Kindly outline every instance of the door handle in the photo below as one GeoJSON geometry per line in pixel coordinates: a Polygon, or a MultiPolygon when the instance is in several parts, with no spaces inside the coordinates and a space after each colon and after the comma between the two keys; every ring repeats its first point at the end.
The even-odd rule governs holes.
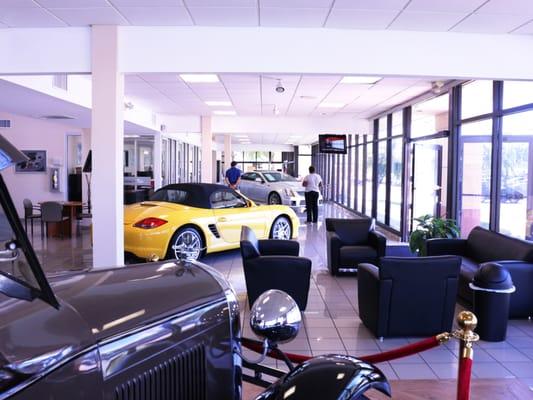
{"type": "Polygon", "coordinates": [[[219,219],[218,217],[218,222],[227,222],[227,218],[225,217],[220,217],[219,219]]]}

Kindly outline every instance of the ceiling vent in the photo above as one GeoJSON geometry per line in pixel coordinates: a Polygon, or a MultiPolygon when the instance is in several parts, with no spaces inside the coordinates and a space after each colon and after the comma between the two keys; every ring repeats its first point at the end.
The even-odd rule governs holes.
{"type": "Polygon", "coordinates": [[[0,128],[10,128],[12,127],[11,120],[0,120],[0,128]]]}
{"type": "Polygon", "coordinates": [[[45,115],[39,117],[40,119],[53,120],[71,120],[75,119],[74,117],[63,115],[45,115]]]}

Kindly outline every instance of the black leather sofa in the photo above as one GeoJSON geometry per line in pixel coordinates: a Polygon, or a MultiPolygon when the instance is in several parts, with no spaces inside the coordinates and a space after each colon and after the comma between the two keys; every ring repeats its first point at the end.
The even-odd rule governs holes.
{"type": "Polygon", "coordinates": [[[517,291],[511,295],[510,318],[521,318],[533,316],[533,243],[511,237],[476,226],[470,233],[467,239],[431,239],[426,242],[427,256],[446,255],[457,255],[462,257],[462,261],[459,279],[459,297],[467,302],[471,303],[473,299],[473,293],[469,285],[481,264],[488,262],[496,261],[507,269],[511,276],[517,291]]]}
{"type": "Polygon", "coordinates": [[[240,245],[249,304],[250,308],[261,294],[270,289],[276,289],[284,291],[294,299],[302,311],[306,309],[310,284],[312,262],[309,258],[299,257],[299,243],[291,240],[257,240],[253,230],[243,225],[241,232],[240,245]]]}
{"type": "Polygon", "coordinates": [[[342,219],[326,218],[327,254],[327,265],[331,275],[337,275],[340,268],[351,269],[355,269],[359,263],[370,263],[377,264],[380,257],[385,256],[386,246],[386,238],[380,233],[373,230],[373,220],[368,218],[342,219]]]}
{"type": "Polygon", "coordinates": [[[457,292],[459,270],[461,261],[460,257],[454,256],[441,256],[437,257],[382,257],[379,268],[371,264],[360,264],[358,270],[358,295],[359,315],[364,325],[372,331],[376,337],[417,336],[429,336],[451,330],[453,321],[457,292]]]}

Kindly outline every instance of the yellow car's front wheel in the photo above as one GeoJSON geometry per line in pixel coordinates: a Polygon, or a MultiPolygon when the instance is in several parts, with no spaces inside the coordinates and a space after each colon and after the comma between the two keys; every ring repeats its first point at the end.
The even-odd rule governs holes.
{"type": "Polygon", "coordinates": [[[195,227],[184,227],[177,230],[174,234],[169,244],[169,246],[166,259],[191,260],[198,260],[204,254],[205,248],[204,242],[201,234],[195,227]]]}
{"type": "Polygon", "coordinates": [[[276,218],[272,225],[270,233],[270,238],[284,240],[288,240],[292,238],[292,226],[290,221],[286,216],[281,216],[276,218]]]}

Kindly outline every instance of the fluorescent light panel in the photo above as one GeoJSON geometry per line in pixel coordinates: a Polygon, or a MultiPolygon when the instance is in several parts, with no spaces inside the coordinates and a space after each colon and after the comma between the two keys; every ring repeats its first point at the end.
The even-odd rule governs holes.
{"type": "Polygon", "coordinates": [[[206,104],[209,106],[232,106],[232,103],[229,101],[205,101],[205,105],[206,104]]]}
{"type": "Polygon", "coordinates": [[[217,115],[235,115],[237,114],[236,111],[232,110],[216,110],[212,112],[214,113],[212,114],[217,115]]]}
{"type": "Polygon", "coordinates": [[[214,83],[219,82],[219,77],[215,74],[179,74],[180,78],[184,81],[190,83],[214,83]]]}
{"type": "Polygon", "coordinates": [[[344,76],[341,80],[340,84],[341,83],[348,84],[374,84],[380,80],[382,79],[382,77],[374,76],[344,76]]]}
{"type": "Polygon", "coordinates": [[[318,105],[319,108],[341,108],[345,106],[345,104],[344,103],[336,102],[323,102],[318,105]]]}

